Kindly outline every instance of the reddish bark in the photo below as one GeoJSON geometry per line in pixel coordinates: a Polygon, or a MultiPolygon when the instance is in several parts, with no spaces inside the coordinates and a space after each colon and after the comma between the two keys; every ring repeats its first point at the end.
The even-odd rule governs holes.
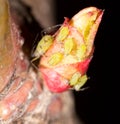
{"type": "Polygon", "coordinates": [[[22,124],[22,123],[27,124],[43,124],[41,123],[46,124],[50,123],[55,124],[67,124],[65,123],[73,124],[77,124],[78,122],[74,109],[74,102],[73,97],[70,91],[60,94],[56,94],[52,93],[42,84],[42,80],[39,77],[39,72],[33,69],[33,68],[30,63],[29,59],[23,51],[22,47],[24,43],[24,39],[21,37],[20,30],[17,24],[15,23],[16,21],[12,19],[9,3],[7,0],[0,0],[0,70],[1,68],[0,75],[0,123],[11,123],[11,124],[15,123],[22,124]]]}

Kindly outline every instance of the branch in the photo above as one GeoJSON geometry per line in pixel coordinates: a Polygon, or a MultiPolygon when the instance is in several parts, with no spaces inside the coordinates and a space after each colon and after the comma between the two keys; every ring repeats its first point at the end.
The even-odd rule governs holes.
{"type": "Polygon", "coordinates": [[[74,110],[74,100],[71,91],[67,91],[63,93],[59,94],[50,92],[43,84],[42,80],[40,79],[39,72],[35,70],[34,69],[25,53],[23,52],[22,48],[25,39],[22,38],[20,32],[21,32],[18,26],[14,21],[11,15],[10,6],[9,2],[6,0],[0,0],[0,70],[1,68],[0,75],[0,123],[8,124],[21,123],[27,124],[28,123],[32,123],[37,124],[42,123],[46,124],[50,123],[55,124],[67,124],[65,123],[73,124],[77,124],[78,120],[76,114],[74,110]]]}

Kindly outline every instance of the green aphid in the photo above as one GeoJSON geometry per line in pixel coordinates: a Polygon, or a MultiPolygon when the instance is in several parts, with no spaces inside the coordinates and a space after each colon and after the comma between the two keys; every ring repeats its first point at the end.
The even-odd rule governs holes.
{"type": "Polygon", "coordinates": [[[77,84],[75,86],[74,84],[74,89],[77,91],[79,91],[82,86],[86,83],[88,79],[87,75],[84,75],[80,77],[77,84]]]}
{"type": "Polygon", "coordinates": [[[70,54],[72,51],[73,50],[76,48],[76,44],[73,38],[67,38],[65,41],[64,46],[64,50],[65,54],[70,54]]]}
{"type": "Polygon", "coordinates": [[[74,73],[76,74],[73,74],[72,78],[70,80],[70,85],[73,86],[77,84],[78,83],[81,76],[82,75],[78,72],[74,73]]]}
{"type": "Polygon", "coordinates": [[[46,35],[43,37],[42,38],[39,42],[34,53],[35,58],[31,61],[35,61],[37,59],[47,51],[53,43],[54,39],[51,35],[46,35]]]}
{"type": "Polygon", "coordinates": [[[70,80],[70,85],[73,86],[76,91],[79,91],[81,87],[85,84],[88,78],[87,75],[80,76],[82,75],[78,72],[76,72],[72,77],[70,80]]]}
{"type": "Polygon", "coordinates": [[[87,25],[84,31],[84,38],[87,43],[88,39],[88,38],[90,31],[91,28],[94,23],[94,21],[90,21],[87,25]]]}
{"type": "Polygon", "coordinates": [[[60,30],[60,31],[57,37],[57,41],[62,41],[68,36],[69,32],[69,31],[68,27],[62,27],[60,30]]]}
{"type": "Polygon", "coordinates": [[[79,61],[83,60],[86,56],[86,54],[87,48],[85,44],[83,44],[79,46],[78,47],[76,51],[76,55],[79,61]]]}
{"type": "Polygon", "coordinates": [[[63,54],[58,52],[56,53],[54,53],[50,58],[48,62],[50,65],[54,66],[58,64],[60,61],[61,63],[61,61],[63,58],[63,54]]]}

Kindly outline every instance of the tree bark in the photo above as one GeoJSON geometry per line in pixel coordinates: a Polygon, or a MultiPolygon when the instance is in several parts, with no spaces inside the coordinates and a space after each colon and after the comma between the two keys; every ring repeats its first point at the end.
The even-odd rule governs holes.
{"type": "MultiPolygon", "coordinates": [[[[0,124],[56,124],[67,124],[65,123],[74,124],[81,124],[77,117],[74,106],[74,99],[73,95],[71,91],[67,91],[63,93],[53,93],[48,90],[43,83],[41,79],[39,74],[40,72],[34,68],[31,64],[30,60],[29,55],[24,52],[23,47],[23,46],[26,42],[25,36],[24,38],[23,36],[24,32],[22,31],[20,27],[23,26],[27,27],[24,25],[25,13],[27,14],[27,12],[21,11],[21,15],[19,15],[19,11],[14,11],[13,4],[14,0],[13,1],[9,0],[10,1],[4,0],[0,0],[0,70],[1,68],[0,75],[0,124]]],[[[49,25],[55,23],[50,20],[49,21],[51,22],[44,22],[43,27],[45,27],[49,25]]],[[[22,8],[25,8],[19,4],[19,1],[17,1],[20,8],[20,9],[27,10],[22,8]]],[[[33,5],[31,1],[24,1],[28,4],[33,5]]],[[[39,20],[39,17],[35,13],[35,17],[39,20]]],[[[38,5],[37,0],[34,2],[36,6],[38,5]]],[[[29,30],[27,30],[26,35],[28,34],[29,36],[29,30]]],[[[32,6],[33,10],[35,9],[35,6],[32,6]]],[[[37,22],[42,23],[42,20],[37,22]]],[[[31,17],[29,15],[29,13],[27,17],[31,17]]]]}

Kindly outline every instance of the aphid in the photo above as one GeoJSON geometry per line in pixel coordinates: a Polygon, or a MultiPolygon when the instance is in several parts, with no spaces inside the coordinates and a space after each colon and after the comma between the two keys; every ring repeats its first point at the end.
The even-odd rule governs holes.
{"type": "Polygon", "coordinates": [[[48,62],[49,64],[53,66],[56,65],[60,62],[61,62],[62,58],[63,58],[63,54],[58,52],[59,53],[54,53],[50,58],[48,62]]]}
{"type": "MultiPolygon", "coordinates": [[[[89,7],[82,10],[76,14],[70,19],[65,18],[64,22],[63,23],[59,29],[53,34],[52,35],[54,38],[54,43],[51,47],[47,46],[49,47],[45,53],[44,52],[45,50],[42,43],[38,47],[36,50],[36,56],[40,56],[39,55],[44,53],[45,56],[41,56],[39,63],[39,68],[38,68],[41,73],[41,76],[44,82],[50,91],[55,92],[61,92],[65,91],[69,89],[73,89],[77,91],[80,91],[82,87],[84,91],[83,85],[84,86],[88,79],[87,75],[87,71],[90,63],[92,59],[94,47],[94,40],[100,23],[102,18],[103,12],[102,10],[95,7],[89,7]],[[43,48],[40,47],[42,46],[43,48]]],[[[44,44],[44,39],[43,42],[44,44]]]]}
{"type": "Polygon", "coordinates": [[[52,35],[46,35],[44,36],[43,36],[41,40],[39,42],[35,50],[34,54],[35,58],[32,59],[32,62],[40,58],[40,56],[42,56],[49,48],[53,43],[54,38],[53,37],[52,35]]]}

